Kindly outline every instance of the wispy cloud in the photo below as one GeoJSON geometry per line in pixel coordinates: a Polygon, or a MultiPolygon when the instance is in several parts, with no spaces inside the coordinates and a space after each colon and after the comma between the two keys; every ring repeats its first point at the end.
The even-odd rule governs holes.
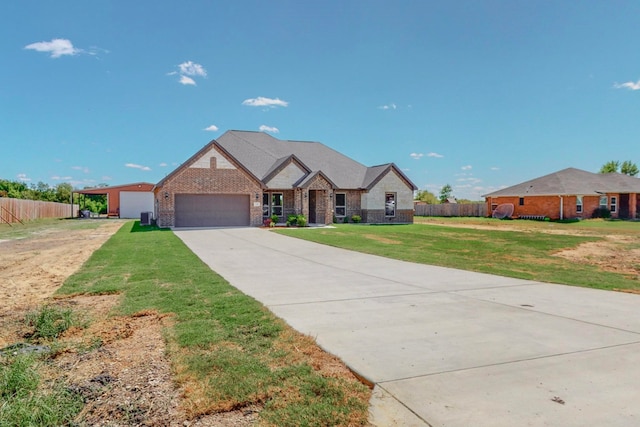
{"type": "Polygon", "coordinates": [[[495,171],[500,170],[500,168],[498,167],[494,167],[496,166],[492,167],[491,166],[490,170],[495,171]]]}
{"type": "Polygon", "coordinates": [[[266,125],[261,125],[258,129],[262,132],[279,133],[279,129],[275,127],[271,127],[266,125]]]}
{"type": "Polygon", "coordinates": [[[466,166],[462,166],[461,169],[464,170],[471,170],[472,168],[472,166],[470,165],[464,165],[466,166]]]}
{"type": "Polygon", "coordinates": [[[45,41],[32,43],[24,47],[24,49],[31,50],[36,50],[34,51],[49,53],[51,58],[58,58],[65,55],[69,55],[72,56],[83,52],[83,50],[75,48],[70,40],[66,39],[53,39],[50,41],[45,41]]]}
{"type": "Polygon", "coordinates": [[[192,61],[187,61],[178,65],[178,71],[173,71],[166,74],[171,76],[176,75],[180,75],[179,83],[186,85],[197,85],[195,79],[191,77],[200,77],[207,78],[207,72],[205,68],[200,64],[196,63],[192,61]]]}
{"type": "Polygon", "coordinates": [[[473,184],[477,184],[483,181],[481,179],[470,176],[471,177],[462,177],[457,179],[456,181],[459,182],[467,182],[473,184]]]}
{"type": "Polygon", "coordinates": [[[73,177],[71,176],[59,176],[55,175],[51,177],[52,180],[61,181],[68,181],[73,179],[73,177]]]}
{"type": "Polygon", "coordinates": [[[17,173],[17,178],[19,181],[26,182],[31,181],[31,177],[30,179],[25,173],[19,173],[18,175],[17,173]]]}
{"type": "Polygon", "coordinates": [[[247,99],[242,102],[242,105],[250,106],[255,107],[259,107],[264,106],[272,108],[281,107],[287,107],[289,103],[285,101],[278,98],[273,99],[264,97],[253,98],[247,99]]]}
{"type": "Polygon", "coordinates": [[[429,152],[427,155],[427,157],[438,158],[443,158],[444,156],[440,154],[433,152],[429,152]]]}
{"type": "Polygon", "coordinates": [[[80,171],[86,174],[88,174],[90,171],[88,167],[84,166],[72,166],[71,169],[80,171]]]}
{"type": "Polygon", "coordinates": [[[108,176],[102,176],[101,179],[103,181],[109,181],[113,179],[112,177],[108,176]]]}
{"type": "Polygon", "coordinates": [[[640,80],[636,81],[638,82],[628,82],[620,84],[616,83],[614,84],[614,88],[615,88],[619,89],[624,88],[635,91],[636,90],[640,90],[640,80]]]}
{"type": "Polygon", "coordinates": [[[203,130],[208,131],[210,131],[215,132],[213,131],[218,131],[219,128],[215,125],[211,125],[207,127],[203,130]]]}
{"type": "Polygon", "coordinates": [[[147,166],[140,165],[132,163],[127,163],[126,162],[125,167],[139,169],[143,171],[152,171],[150,170],[152,169],[147,166]]]}
{"type": "Polygon", "coordinates": [[[391,103],[389,104],[380,106],[377,108],[384,110],[395,110],[397,109],[397,105],[395,103],[391,103]]]}
{"type": "Polygon", "coordinates": [[[169,165],[165,162],[162,162],[157,166],[162,167],[166,167],[169,165]]]}
{"type": "Polygon", "coordinates": [[[411,153],[410,156],[411,157],[416,160],[418,160],[424,156],[424,154],[422,153],[411,153]]]}
{"type": "Polygon", "coordinates": [[[195,80],[187,76],[183,76],[185,75],[181,76],[180,75],[179,83],[180,83],[184,85],[194,85],[195,87],[196,83],[195,80]]]}

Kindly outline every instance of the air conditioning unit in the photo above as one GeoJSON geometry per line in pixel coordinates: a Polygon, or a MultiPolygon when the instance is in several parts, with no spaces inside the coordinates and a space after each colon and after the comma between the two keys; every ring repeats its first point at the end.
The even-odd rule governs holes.
{"type": "Polygon", "coordinates": [[[140,219],[140,225],[145,226],[152,225],[153,216],[153,212],[141,212],[140,219]]]}

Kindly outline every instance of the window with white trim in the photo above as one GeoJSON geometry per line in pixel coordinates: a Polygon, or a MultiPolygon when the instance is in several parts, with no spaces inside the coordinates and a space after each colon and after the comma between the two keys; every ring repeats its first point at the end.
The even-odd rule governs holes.
{"type": "Polygon", "coordinates": [[[617,210],[617,198],[616,196],[612,196],[610,199],[610,211],[611,213],[615,213],[617,210]]]}
{"type": "Polygon", "coordinates": [[[576,196],[576,212],[578,213],[582,213],[583,209],[583,196],[576,196]]]}
{"type": "Polygon", "coordinates": [[[346,193],[335,193],[335,213],[336,217],[342,217],[346,216],[346,193]]]}
{"type": "Polygon", "coordinates": [[[606,209],[607,207],[607,196],[600,196],[599,203],[599,207],[602,208],[606,209]]]}
{"type": "Polygon", "coordinates": [[[385,216],[388,217],[393,217],[395,216],[396,208],[396,193],[385,193],[385,216]]]}

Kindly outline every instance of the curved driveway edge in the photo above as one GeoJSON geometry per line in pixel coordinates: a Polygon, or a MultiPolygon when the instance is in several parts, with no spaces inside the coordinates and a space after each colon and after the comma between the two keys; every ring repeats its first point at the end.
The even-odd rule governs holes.
{"type": "MultiPolygon", "coordinates": [[[[330,247],[284,236],[259,228],[229,228],[221,229],[174,229],[175,234],[200,258],[235,287],[258,300],[300,332],[311,335],[326,350],[341,358],[350,368],[376,385],[371,404],[371,421],[378,426],[578,426],[591,425],[624,426],[640,425],[640,406],[637,402],[640,380],[640,296],[529,281],[404,262],[330,247]]],[[[299,232],[315,232],[311,228],[299,232]]]]}

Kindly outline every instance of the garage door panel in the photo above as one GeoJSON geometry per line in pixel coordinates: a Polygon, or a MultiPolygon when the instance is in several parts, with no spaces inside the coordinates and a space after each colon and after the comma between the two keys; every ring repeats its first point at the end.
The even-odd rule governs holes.
{"type": "Polygon", "coordinates": [[[177,194],[175,197],[175,223],[176,227],[203,227],[226,226],[248,226],[250,223],[250,204],[248,195],[236,194],[219,194],[209,195],[177,194]]]}

